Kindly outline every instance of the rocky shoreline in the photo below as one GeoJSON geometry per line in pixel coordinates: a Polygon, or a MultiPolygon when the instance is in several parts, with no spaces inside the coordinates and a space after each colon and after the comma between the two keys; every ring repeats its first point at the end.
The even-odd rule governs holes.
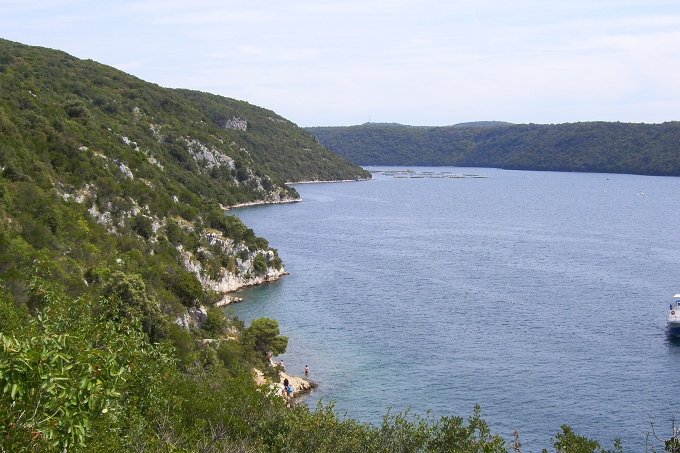
{"type": "Polygon", "coordinates": [[[274,201],[261,200],[249,202],[240,203],[227,207],[223,206],[224,210],[228,211],[232,209],[244,207],[265,205],[274,204],[284,204],[301,202],[303,200],[300,198],[287,198],[283,199],[274,201]]]}
{"type": "Polygon", "coordinates": [[[215,303],[216,308],[217,307],[223,307],[231,304],[243,302],[243,298],[236,296],[232,294],[223,294],[221,300],[215,303]]]}
{"type": "MultiPolygon", "coordinates": [[[[285,399],[292,405],[296,399],[308,394],[318,387],[317,383],[305,377],[296,376],[288,374],[283,371],[279,370],[278,375],[278,382],[273,382],[265,377],[263,372],[254,368],[253,371],[254,379],[257,385],[267,387],[275,394],[285,399]],[[294,389],[292,396],[288,397],[285,392],[284,383],[286,379],[294,389]]],[[[273,362],[269,365],[277,369],[278,367],[273,362]]]]}

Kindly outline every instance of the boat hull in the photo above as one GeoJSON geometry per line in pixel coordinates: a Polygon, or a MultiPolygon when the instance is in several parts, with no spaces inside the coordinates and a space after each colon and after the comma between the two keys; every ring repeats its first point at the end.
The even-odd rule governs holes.
{"type": "Polygon", "coordinates": [[[669,321],[667,325],[667,330],[669,334],[676,337],[680,337],[680,321],[669,321]]]}

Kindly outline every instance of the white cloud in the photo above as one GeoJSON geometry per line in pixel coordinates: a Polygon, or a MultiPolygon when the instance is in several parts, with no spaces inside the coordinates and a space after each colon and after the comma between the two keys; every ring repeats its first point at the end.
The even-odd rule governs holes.
{"type": "Polygon", "coordinates": [[[575,0],[455,1],[378,0],[312,1],[159,0],[86,2],[73,0],[37,1],[0,1],[0,27],[10,39],[62,49],[82,57],[103,61],[161,85],[194,88],[242,99],[276,110],[299,124],[342,124],[365,121],[370,114],[376,120],[438,124],[481,119],[544,122],[573,121],[590,119],[663,121],[675,119],[680,107],[680,94],[675,74],[680,73],[680,5],[668,0],[575,0]]]}

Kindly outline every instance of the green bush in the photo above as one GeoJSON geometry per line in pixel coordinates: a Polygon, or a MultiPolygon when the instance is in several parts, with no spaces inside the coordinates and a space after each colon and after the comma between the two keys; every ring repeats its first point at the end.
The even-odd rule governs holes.
{"type": "Polygon", "coordinates": [[[199,303],[203,296],[204,292],[201,284],[193,273],[182,269],[178,269],[168,272],[169,285],[171,289],[177,296],[185,307],[194,307],[199,305],[199,303]]]}
{"type": "Polygon", "coordinates": [[[243,346],[240,342],[232,340],[222,340],[217,350],[217,356],[227,370],[232,374],[241,372],[248,369],[252,358],[249,350],[243,347],[243,346]]]}
{"type": "Polygon", "coordinates": [[[90,116],[90,112],[84,102],[78,99],[69,99],[64,105],[64,109],[66,113],[69,117],[74,119],[85,120],[90,116]]]}
{"type": "MultiPolygon", "coordinates": [[[[140,370],[148,370],[163,362],[149,346],[140,330],[127,321],[113,323],[95,314],[86,302],[65,299],[59,288],[41,278],[34,278],[30,290],[35,296],[43,299],[44,310],[36,319],[28,319],[23,331],[12,334],[0,333],[0,435],[3,440],[3,448],[9,451],[82,449],[93,437],[93,425],[105,419],[105,425],[116,431],[130,409],[126,403],[126,398],[141,389],[131,386],[140,370]],[[145,364],[136,370],[135,365],[145,364]]],[[[149,382],[152,375],[143,376],[149,382]]]]}
{"type": "Polygon", "coordinates": [[[221,308],[217,307],[209,307],[207,310],[207,317],[205,322],[203,325],[203,329],[208,333],[214,337],[221,335],[225,330],[227,326],[227,321],[224,313],[221,308]]]}
{"type": "Polygon", "coordinates": [[[282,354],[286,351],[288,338],[279,334],[279,326],[278,321],[268,318],[259,318],[252,321],[250,326],[243,331],[242,336],[242,340],[243,344],[253,348],[260,356],[265,361],[269,354],[277,355],[282,354]]]}
{"type": "Polygon", "coordinates": [[[174,349],[177,358],[184,364],[188,364],[193,352],[195,351],[195,340],[189,331],[173,323],[171,323],[168,328],[168,338],[174,349]]]}
{"type": "MultiPolygon", "coordinates": [[[[555,436],[553,445],[556,451],[556,452],[583,453],[622,453],[623,450],[619,439],[615,440],[614,450],[607,450],[601,447],[598,441],[583,436],[577,435],[569,425],[562,425],[562,431],[555,436]]],[[[542,452],[547,453],[545,449],[542,452]]]]}
{"type": "Polygon", "coordinates": [[[152,222],[150,218],[141,214],[139,214],[132,218],[131,223],[131,229],[145,239],[149,239],[153,235],[152,222]]]}
{"type": "Polygon", "coordinates": [[[253,260],[253,268],[256,275],[262,275],[267,272],[268,266],[267,260],[263,254],[257,254],[253,260]]]}
{"type": "Polygon", "coordinates": [[[104,298],[101,302],[101,310],[109,317],[117,321],[124,319],[140,319],[144,331],[148,336],[151,342],[159,341],[167,336],[167,322],[161,313],[159,304],[146,293],[146,287],[140,275],[131,275],[115,270],[109,277],[103,289],[104,298]]]}

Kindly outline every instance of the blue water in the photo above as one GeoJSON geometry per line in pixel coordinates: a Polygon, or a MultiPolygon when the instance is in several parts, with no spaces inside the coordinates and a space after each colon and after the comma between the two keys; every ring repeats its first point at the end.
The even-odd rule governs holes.
{"type": "MultiPolygon", "coordinates": [[[[263,316],[279,319],[282,333],[290,337],[288,352],[282,356],[288,371],[300,374],[307,363],[320,388],[307,399],[309,403],[334,401],[337,413],[377,424],[388,411],[410,410],[417,414],[468,416],[478,403],[493,432],[509,440],[514,429],[520,431],[525,453],[552,446],[552,439],[563,423],[611,448],[614,436],[622,438],[625,451],[643,451],[653,422],[658,434],[669,435],[672,417],[680,415],[680,343],[668,339],[664,327],[671,295],[680,291],[680,178],[595,174],[507,171],[492,169],[421,169],[416,170],[476,174],[482,178],[407,178],[379,173],[369,182],[297,185],[303,203],[237,209],[233,212],[278,250],[290,275],[275,283],[241,292],[246,301],[229,309],[246,321],[263,316]]],[[[651,435],[649,445],[660,445],[651,435]]]]}

